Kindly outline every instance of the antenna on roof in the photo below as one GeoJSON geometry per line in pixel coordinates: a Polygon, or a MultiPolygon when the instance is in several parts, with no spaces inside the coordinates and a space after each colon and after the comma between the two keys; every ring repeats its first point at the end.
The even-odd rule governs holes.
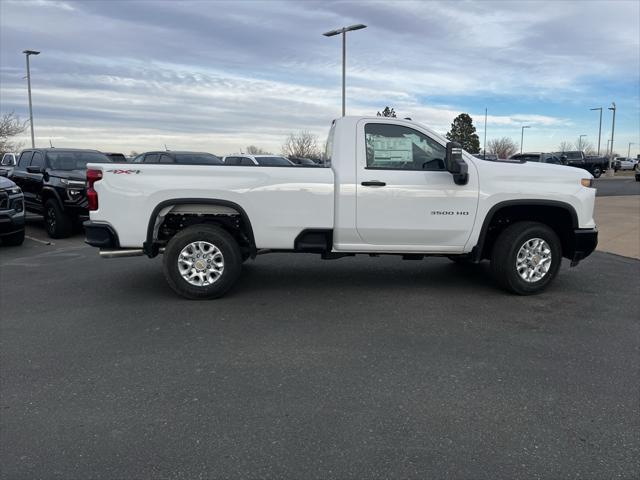
{"type": "Polygon", "coordinates": [[[165,150],[165,151],[169,151],[169,149],[168,149],[166,144],[164,144],[165,150]]]}
{"type": "Polygon", "coordinates": [[[50,146],[51,148],[55,148],[52,143],[51,139],[49,139],[50,146]]]}

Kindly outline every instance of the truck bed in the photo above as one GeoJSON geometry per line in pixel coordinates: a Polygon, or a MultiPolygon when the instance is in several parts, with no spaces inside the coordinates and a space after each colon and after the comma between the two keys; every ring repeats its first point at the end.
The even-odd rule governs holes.
{"type": "Polygon", "coordinates": [[[121,247],[138,248],[145,242],[148,224],[154,209],[163,202],[174,199],[193,199],[193,204],[198,204],[198,200],[222,200],[230,205],[228,210],[221,209],[222,214],[233,214],[232,206],[236,204],[241,206],[251,220],[256,246],[265,249],[292,249],[297,235],[304,229],[333,229],[334,189],[334,176],[331,168],[269,167],[220,166],[208,165],[92,164],[88,168],[103,170],[103,179],[95,184],[99,200],[99,208],[92,213],[92,221],[109,223],[118,233],[121,247]]]}

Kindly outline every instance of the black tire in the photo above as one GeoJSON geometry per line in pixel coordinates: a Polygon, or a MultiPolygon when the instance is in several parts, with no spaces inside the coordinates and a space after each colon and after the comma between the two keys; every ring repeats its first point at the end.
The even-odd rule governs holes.
{"type": "Polygon", "coordinates": [[[23,244],[25,236],[25,229],[2,237],[2,244],[6,246],[19,246],[23,244]]]}
{"type": "MultiPolygon", "coordinates": [[[[163,269],[165,277],[171,288],[180,296],[190,299],[214,299],[222,296],[232,287],[240,275],[242,267],[242,254],[236,240],[225,230],[216,226],[203,224],[189,227],[175,235],[169,242],[164,252],[163,269]],[[192,284],[184,278],[179,268],[179,260],[181,252],[189,245],[195,242],[206,242],[217,248],[221,255],[223,267],[221,273],[209,283],[201,286],[192,284]]],[[[195,274],[201,271],[194,268],[189,270],[195,274]]],[[[202,260],[203,269],[207,268],[204,263],[205,259],[203,255],[202,260]]],[[[201,275],[206,276],[207,272],[203,270],[201,275]]],[[[197,258],[199,263],[201,257],[197,258]]]]}
{"type": "Polygon", "coordinates": [[[49,236],[55,239],[68,237],[72,234],[73,224],[72,218],[66,213],[55,199],[50,199],[45,202],[44,209],[44,214],[45,228],[49,236]]]}
{"type": "Polygon", "coordinates": [[[597,166],[592,169],[592,173],[594,177],[594,178],[598,178],[601,176],[602,172],[602,171],[599,166],[598,168],[597,166]]]}
{"type": "Polygon", "coordinates": [[[522,221],[513,224],[506,228],[498,237],[493,247],[491,259],[491,269],[494,277],[501,287],[507,290],[520,295],[530,295],[539,293],[545,289],[557,275],[562,259],[562,248],[560,240],[554,231],[546,225],[537,222],[522,221]],[[539,280],[529,282],[524,280],[519,274],[516,263],[519,251],[524,247],[525,243],[534,239],[542,239],[547,243],[551,257],[550,265],[547,271],[539,280]]]}

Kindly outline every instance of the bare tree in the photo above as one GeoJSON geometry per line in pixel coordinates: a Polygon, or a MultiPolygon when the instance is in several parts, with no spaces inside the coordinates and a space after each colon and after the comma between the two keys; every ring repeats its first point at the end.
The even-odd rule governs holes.
{"type": "Polygon", "coordinates": [[[12,138],[24,132],[27,127],[27,122],[20,119],[14,112],[4,114],[0,119],[0,154],[3,154],[7,152],[16,152],[22,148],[22,144],[14,142],[12,138]]]}
{"type": "Polygon", "coordinates": [[[508,158],[515,153],[518,149],[518,144],[509,137],[504,137],[500,138],[492,139],[487,142],[487,153],[497,154],[498,158],[504,159],[508,158]]]}
{"type": "Polygon", "coordinates": [[[574,147],[572,143],[568,141],[561,141],[559,145],[558,146],[558,150],[559,152],[563,152],[570,151],[574,149],[574,147]]]}
{"type": "Polygon", "coordinates": [[[596,153],[596,151],[592,143],[579,137],[575,144],[575,149],[579,151],[584,151],[585,155],[592,155],[596,153]]]}
{"type": "Polygon", "coordinates": [[[287,156],[317,159],[321,157],[317,136],[307,131],[301,131],[296,134],[294,133],[289,134],[289,135],[282,146],[282,153],[287,156]]]}
{"type": "Polygon", "coordinates": [[[250,155],[271,155],[271,152],[269,152],[265,150],[254,145],[250,145],[246,147],[246,153],[250,155]]]}

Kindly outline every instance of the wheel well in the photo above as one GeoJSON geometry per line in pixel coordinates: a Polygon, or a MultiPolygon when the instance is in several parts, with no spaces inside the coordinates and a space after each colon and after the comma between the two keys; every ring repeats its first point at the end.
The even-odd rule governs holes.
{"type": "Polygon", "coordinates": [[[144,246],[146,253],[151,256],[155,256],[158,252],[159,248],[165,246],[176,233],[190,226],[200,224],[207,224],[216,225],[222,228],[232,235],[237,242],[244,256],[253,258],[257,252],[251,224],[244,210],[233,202],[194,199],[192,200],[177,200],[163,202],[155,208],[150,218],[147,235],[147,241],[144,246]]]}
{"type": "Polygon", "coordinates": [[[563,256],[571,258],[573,249],[574,229],[577,228],[577,219],[573,210],[570,206],[536,204],[517,204],[503,206],[489,212],[481,233],[481,237],[478,245],[479,249],[479,259],[490,258],[493,246],[500,233],[508,226],[519,221],[534,221],[547,225],[557,234],[561,242],[563,256]]]}

